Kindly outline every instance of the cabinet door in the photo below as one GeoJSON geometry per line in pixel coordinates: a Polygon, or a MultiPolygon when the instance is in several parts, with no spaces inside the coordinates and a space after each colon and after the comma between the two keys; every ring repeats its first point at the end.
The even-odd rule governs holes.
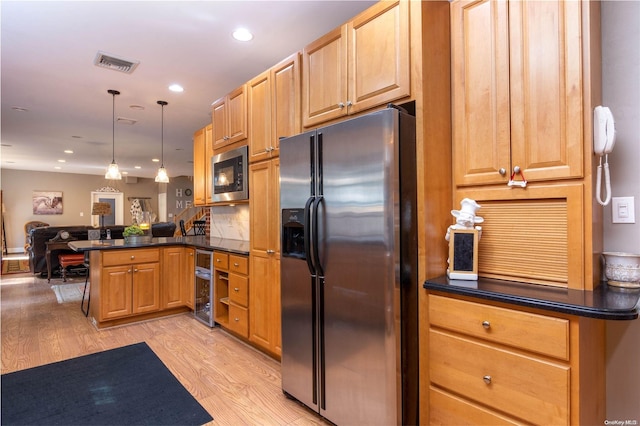
{"type": "Polygon", "coordinates": [[[296,53],[282,61],[271,69],[272,91],[272,108],[271,119],[273,124],[271,148],[275,149],[271,152],[272,156],[279,155],[279,138],[284,137],[292,136],[301,132],[300,91],[300,53],[296,53]]]}
{"type": "Polygon", "coordinates": [[[230,144],[241,141],[247,138],[248,134],[247,129],[247,100],[245,92],[245,86],[243,85],[231,92],[228,96],[228,109],[227,111],[228,117],[227,121],[228,125],[228,144],[230,144]]]}
{"type": "Polygon", "coordinates": [[[497,183],[507,183],[509,179],[510,159],[509,52],[507,2],[499,0],[469,1],[453,1],[451,8],[453,119],[453,157],[454,177],[456,185],[467,185],[497,183]]]}
{"type": "Polygon", "coordinates": [[[581,12],[582,2],[566,1],[539,1],[525,0],[509,2],[511,109],[511,123],[512,166],[520,166],[528,180],[543,180],[583,176],[583,105],[581,12]]]}
{"type": "Polygon", "coordinates": [[[273,298],[271,293],[272,279],[270,264],[271,260],[270,256],[264,253],[256,252],[252,252],[250,260],[251,280],[251,285],[249,288],[249,300],[250,304],[249,313],[249,328],[250,332],[249,339],[253,342],[270,351],[272,344],[272,330],[276,325],[269,322],[272,316],[273,302],[273,298]]]}
{"type": "Polygon", "coordinates": [[[394,2],[379,2],[354,18],[348,25],[349,36],[348,55],[348,93],[347,102],[349,115],[401,98],[410,96],[410,50],[409,1],[396,1],[394,2]]]}
{"type": "Polygon", "coordinates": [[[249,118],[249,148],[250,162],[266,159],[268,158],[272,141],[271,134],[271,86],[270,73],[267,71],[253,79],[247,84],[248,102],[249,108],[248,112],[249,118]]]}
{"type": "MultiPolygon", "coordinates": [[[[251,251],[259,251],[265,254],[271,247],[271,232],[270,218],[272,214],[269,208],[271,203],[270,194],[271,181],[270,176],[272,167],[270,160],[252,164],[251,163],[249,172],[251,193],[250,202],[250,217],[252,222],[250,228],[250,237],[251,251]]],[[[251,270],[252,275],[255,273],[251,270]]]]}
{"type": "Polygon", "coordinates": [[[182,288],[183,293],[182,300],[184,301],[185,305],[194,310],[195,286],[195,248],[185,248],[185,256],[184,271],[183,275],[185,279],[183,289],[182,288]]]}
{"type": "Polygon", "coordinates": [[[343,25],[307,46],[303,50],[303,91],[302,95],[303,107],[303,126],[309,127],[319,123],[343,116],[347,114],[347,26],[343,25]]]}
{"type": "Polygon", "coordinates": [[[214,151],[219,148],[227,145],[228,136],[227,111],[228,106],[226,97],[223,97],[215,102],[212,107],[212,124],[213,128],[212,137],[212,144],[214,151]]]}
{"type": "MultiPolygon", "coordinates": [[[[204,159],[204,168],[205,172],[204,177],[205,194],[206,204],[213,203],[213,173],[211,159],[213,155],[213,127],[211,123],[205,127],[204,159]]],[[[194,175],[194,181],[198,178],[194,175]]]]}
{"type": "Polygon", "coordinates": [[[194,187],[194,205],[204,205],[206,201],[205,167],[205,158],[206,160],[205,151],[205,127],[195,132],[193,137],[194,175],[193,185],[194,187]]]}
{"type": "Polygon", "coordinates": [[[131,274],[133,266],[120,266],[106,267],[102,269],[100,300],[100,321],[131,315],[132,311],[132,283],[131,274]]]}
{"type": "Polygon", "coordinates": [[[140,313],[156,311],[160,309],[160,294],[159,287],[160,267],[159,263],[147,263],[132,266],[133,280],[133,290],[132,309],[133,313],[140,313]]]}
{"type": "Polygon", "coordinates": [[[183,288],[186,280],[185,271],[185,263],[184,248],[180,247],[162,248],[162,287],[163,307],[170,308],[184,306],[183,296],[184,294],[183,288]]]}

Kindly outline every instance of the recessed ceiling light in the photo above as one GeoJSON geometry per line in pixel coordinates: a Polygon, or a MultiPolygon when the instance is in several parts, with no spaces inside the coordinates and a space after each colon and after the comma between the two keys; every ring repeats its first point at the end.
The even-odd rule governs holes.
{"type": "Polygon", "coordinates": [[[140,169],[143,167],[139,166],[134,166],[135,169],[140,169]]]}
{"type": "Polygon", "coordinates": [[[239,28],[234,31],[233,34],[234,39],[238,40],[239,41],[250,41],[253,37],[253,36],[248,30],[243,28],[239,28]]]}
{"type": "Polygon", "coordinates": [[[75,152],[72,150],[64,150],[64,153],[68,154],[72,154],[75,152]]]}
{"type": "Polygon", "coordinates": [[[153,157],[152,162],[159,162],[160,160],[156,158],[154,158],[153,157]]]}
{"type": "Polygon", "coordinates": [[[179,93],[184,91],[184,89],[181,85],[177,84],[172,84],[168,87],[169,89],[169,90],[173,92],[177,92],[179,93]]]}
{"type": "Polygon", "coordinates": [[[125,171],[120,172],[124,175],[128,175],[129,173],[126,171],[125,171]]]}
{"type": "Polygon", "coordinates": [[[63,159],[58,159],[60,160],[56,160],[60,163],[64,163],[67,161],[63,159]]]}
{"type": "Polygon", "coordinates": [[[54,169],[59,170],[63,169],[59,166],[54,166],[54,169]]]}

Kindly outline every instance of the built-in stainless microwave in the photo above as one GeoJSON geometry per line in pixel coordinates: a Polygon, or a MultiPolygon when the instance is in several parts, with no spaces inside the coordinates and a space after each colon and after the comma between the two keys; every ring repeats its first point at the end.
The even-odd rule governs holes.
{"type": "Polygon", "coordinates": [[[248,172],[247,168],[248,164],[247,158],[248,154],[248,150],[247,145],[239,148],[215,155],[211,158],[212,164],[212,173],[213,185],[212,198],[214,202],[245,200],[248,199],[249,194],[248,189],[248,172]]]}

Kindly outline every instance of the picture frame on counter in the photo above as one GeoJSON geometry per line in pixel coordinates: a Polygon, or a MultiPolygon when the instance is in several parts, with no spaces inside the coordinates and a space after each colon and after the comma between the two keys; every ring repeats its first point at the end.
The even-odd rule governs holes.
{"type": "Polygon", "coordinates": [[[449,265],[447,271],[447,275],[450,279],[465,280],[478,280],[478,252],[479,232],[475,229],[451,229],[449,244],[449,265]]]}

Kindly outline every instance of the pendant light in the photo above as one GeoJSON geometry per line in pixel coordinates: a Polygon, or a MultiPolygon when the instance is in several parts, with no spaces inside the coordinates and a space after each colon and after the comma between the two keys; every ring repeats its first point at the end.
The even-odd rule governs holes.
{"type": "Polygon", "coordinates": [[[120,94],[120,92],[116,90],[109,90],[107,92],[113,96],[113,106],[112,129],[112,160],[105,175],[105,179],[114,180],[121,180],[122,176],[120,172],[117,164],[115,161],[115,96],[120,94]]]}
{"type": "Polygon", "coordinates": [[[156,102],[161,106],[162,110],[161,117],[161,166],[158,170],[157,177],[156,175],[155,182],[164,183],[169,183],[169,178],[166,170],[164,166],[164,149],[163,145],[164,145],[163,141],[164,131],[164,107],[169,103],[160,100],[156,102]]]}

